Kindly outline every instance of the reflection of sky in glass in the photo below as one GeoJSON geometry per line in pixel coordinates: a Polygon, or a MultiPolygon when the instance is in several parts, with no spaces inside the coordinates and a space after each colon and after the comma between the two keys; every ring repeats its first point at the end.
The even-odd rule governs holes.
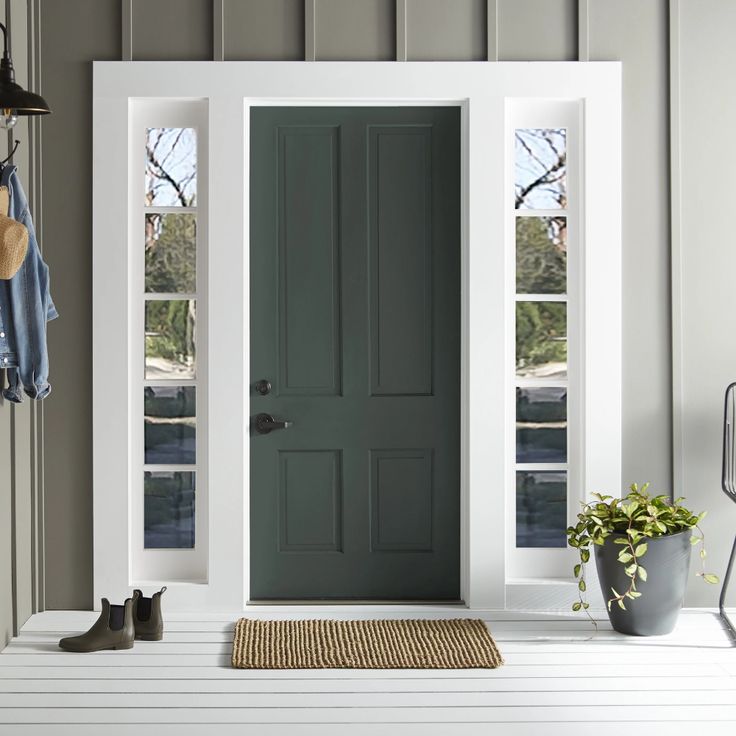
{"type": "Polygon", "coordinates": [[[566,128],[531,128],[529,129],[517,129],[515,135],[515,196],[517,209],[558,209],[567,207],[566,182],[566,128]]]}
{"type": "Polygon", "coordinates": [[[196,206],[196,131],[192,128],[147,128],[146,133],[146,149],[145,206],[196,206]]]}

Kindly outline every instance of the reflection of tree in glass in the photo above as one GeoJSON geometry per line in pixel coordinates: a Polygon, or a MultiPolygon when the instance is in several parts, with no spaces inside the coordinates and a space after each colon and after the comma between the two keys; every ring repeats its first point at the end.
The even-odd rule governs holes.
{"type": "Polygon", "coordinates": [[[550,293],[564,294],[566,290],[566,217],[517,217],[516,226],[517,293],[535,294],[550,293]]]}
{"type": "Polygon", "coordinates": [[[561,472],[523,472],[517,473],[516,496],[517,547],[566,547],[565,529],[567,525],[567,499],[566,474],[561,472]]]}
{"type": "Polygon", "coordinates": [[[196,288],[196,219],[194,214],[168,213],[170,214],[146,214],[145,222],[146,292],[186,293],[194,292],[196,288]]]}
{"type": "Polygon", "coordinates": [[[196,388],[192,386],[162,387],[145,386],[144,391],[144,411],[146,417],[162,418],[181,417],[196,417],[196,388]]]}
{"type": "Polygon", "coordinates": [[[146,358],[160,358],[188,366],[192,364],[194,359],[195,333],[195,300],[159,300],[146,302],[146,358]]]}
{"type": "Polygon", "coordinates": [[[145,206],[194,206],[196,202],[196,131],[192,128],[148,128],[146,138],[145,206]]]}
{"type": "Polygon", "coordinates": [[[516,209],[564,209],[567,205],[566,178],[566,128],[532,128],[530,129],[517,129],[515,135],[515,191],[516,209]]]}
{"type": "Polygon", "coordinates": [[[566,304],[550,302],[516,302],[516,357],[517,369],[549,363],[565,363],[567,354],[566,333],[566,304]]]}
{"type": "Polygon", "coordinates": [[[194,506],[195,497],[194,482],[194,472],[164,472],[150,473],[145,473],[144,492],[145,503],[144,512],[145,548],[193,548],[195,543],[194,506]]]}

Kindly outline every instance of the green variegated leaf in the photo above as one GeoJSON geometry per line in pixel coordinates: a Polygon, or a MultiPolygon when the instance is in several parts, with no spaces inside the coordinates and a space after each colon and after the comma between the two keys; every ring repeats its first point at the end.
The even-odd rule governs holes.
{"type": "Polygon", "coordinates": [[[633,557],[630,553],[626,551],[621,551],[618,556],[618,560],[623,563],[627,563],[634,559],[633,558],[633,557]]]}
{"type": "Polygon", "coordinates": [[[645,568],[640,565],[638,567],[638,571],[637,571],[639,576],[642,581],[646,581],[647,579],[647,572],[645,568]]]}
{"type": "Polygon", "coordinates": [[[626,607],[622,599],[618,599],[617,602],[619,606],[622,610],[626,610],[626,607]]]}
{"type": "Polygon", "coordinates": [[[572,610],[576,612],[581,610],[582,604],[580,601],[577,601],[572,604],[572,610]]]}
{"type": "Polygon", "coordinates": [[[585,581],[581,579],[580,581],[579,579],[578,586],[579,590],[584,592],[586,590],[586,586],[585,581]]]}
{"type": "Polygon", "coordinates": [[[635,548],[634,554],[637,557],[643,556],[646,552],[648,548],[647,543],[644,543],[639,545],[635,548]]]}
{"type": "Polygon", "coordinates": [[[710,583],[711,584],[718,584],[719,580],[718,576],[714,574],[707,573],[703,575],[703,576],[706,582],[710,583]]]}
{"type": "Polygon", "coordinates": [[[578,578],[580,574],[582,569],[582,565],[579,563],[574,566],[574,577],[578,578]]]}
{"type": "Polygon", "coordinates": [[[628,576],[632,577],[636,572],[638,567],[636,563],[630,565],[625,568],[625,572],[628,576]]]}

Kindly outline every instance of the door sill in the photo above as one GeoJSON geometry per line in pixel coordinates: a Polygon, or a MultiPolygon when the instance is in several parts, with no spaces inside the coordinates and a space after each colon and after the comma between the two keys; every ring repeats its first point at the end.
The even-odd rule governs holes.
{"type": "Polygon", "coordinates": [[[249,600],[246,606],[317,606],[321,607],[328,606],[390,606],[431,607],[446,606],[456,608],[467,608],[465,602],[461,600],[406,600],[384,599],[321,599],[263,599],[249,600]]]}

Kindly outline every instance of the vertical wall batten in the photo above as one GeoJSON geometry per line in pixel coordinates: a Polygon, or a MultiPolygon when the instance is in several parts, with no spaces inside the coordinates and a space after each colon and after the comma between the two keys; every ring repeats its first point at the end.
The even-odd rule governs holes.
{"type": "Polygon", "coordinates": [[[213,0],[212,8],[213,12],[213,61],[224,61],[225,57],[224,22],[224,0],[213,0]]]}
{"type": "Polygon", "coordinates": [[[683,405],[683,350],[682,287],[681,194],[682,190],[681,167],[680,90],[680,0],[669,0],[669,60],[670,74],[669,78],[670,166],[671,271],[672,307],[672,396],[673,497],[684,495],[684,475],[683,460],[685,452],[682,417],[683,405]]]}
{"type": "Polygon", "coordinates": [[[133,58],[133,32],[132,28],[133,22],[133,0],[121,0],[121,29],[122,61],[131,61],[133,58]]]}
{"type": "Polygon", "coordinates": [[[316,0],[305,0],[305,18],[304,22],[305,30],[305,61],[316,61],[316,0]]]}
{"type": "Polygon", "coordinates": [[[578,0],[578,61],[585,62],[590,60],[589,37],[589,0],[578,0]]]}
{"type": "MultiPolygon", "coordinates": [[[[44,410],[42,403],[31,408],[31,441],[32,524],[31,529],[32,565],[35,575],[32,587],[32,609],[34,613],[45,610],[45,581],[44,481],[43,451],[44,441],[44,410]]],[[[34,224],[40,249],[43,253],[43,216],[41,204],[41,117],[30,117],[28,129],[29,204],[34,215],[34,224]]],[[[34,90],[41,94],[40,51],[40,0],[30,0],[27,11],[28,35],[28,79],[32,81],[34,90]]]]}
{"type": "Polygon", "coordinates": [[[407,0],[396,0],[396,61],[407,61],[407,11],[406,4],[407,0]]]}
{"type": "Polygon", "coordinates": [[[487,0],[487,61],[498,61],[498,0],[487,0]]]}

